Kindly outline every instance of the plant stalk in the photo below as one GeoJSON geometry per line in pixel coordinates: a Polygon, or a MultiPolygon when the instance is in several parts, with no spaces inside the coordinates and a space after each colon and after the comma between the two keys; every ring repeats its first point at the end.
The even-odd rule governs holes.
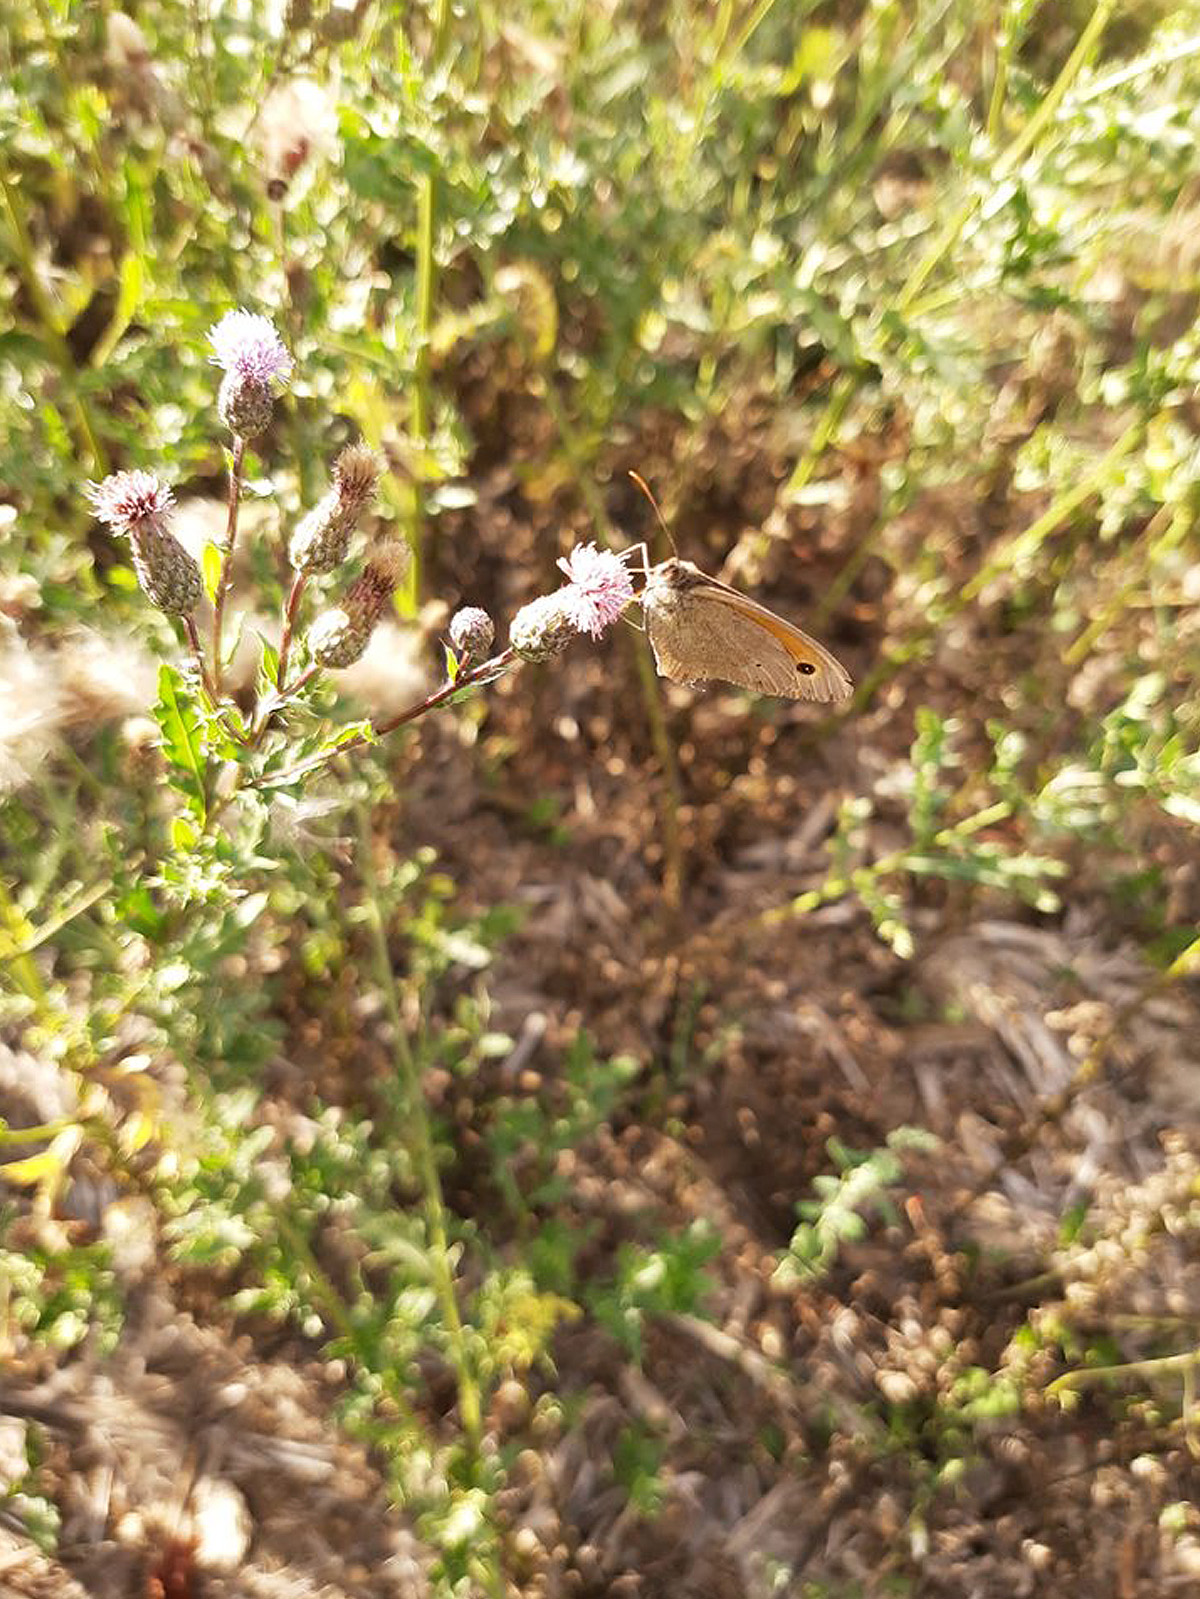
{"type": "Polygon", "coordinates": [[[240,435],[235,435],[230,463],[227,524],[214,603],[212,639],[212,666],[214,690],[217,696],[221,694],[223,672],[222,637],[224,611],[232,574],[232,564],[237,535],[241,488],[246,442],[240,435]]]}
{"type": "Polygon", "coordinates": [[[479,1385],[470,1357],[458,1303],[446,1219],[446,1211],[430,1121],[417,1062],[408,1040],[401,1007],[400,996],[387,940],[385,913],[374,862],[369,809],[361,804],[357,807],[364,902],[376,974],[392,1031],[395,1065],[404,1089],[408,1121],[403,1131],[412,1149],[423,1194],[435,1282],[456,1375],[460,1416],[472,1460],[477,1462],[482,1438],[482,1409],[479,1385]]]}

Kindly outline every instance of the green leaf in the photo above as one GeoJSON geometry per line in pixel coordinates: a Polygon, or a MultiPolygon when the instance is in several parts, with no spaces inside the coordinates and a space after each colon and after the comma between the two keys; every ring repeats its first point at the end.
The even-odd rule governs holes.
{"type": "Polygon", "coordinates": [[[279,655],[278,650],[265,635],[259,634],[262,650],[260,664],[260,675],[262,683],[269,689],[274,689],[278,687],[278,677],[279,655]]]}
{"type": "Polygon", "coordinates": [[[202,736],[196,703],[184,678],[174,667],[164,663],[159,671],[159,701],[154,710],[163,738],[163,751],[170,765],[188,780],[178,785],[188,798],[189,805],[202,822],[207,812],[205,773],[206,763],[202,748],[202,736]]]}
{"type": "Polygon", "coordinates": [[[222,564],[221,551],[215,542],[209,540],[204,547],[201,560],[202,572],[205,590],[210,601],[214,601],[219,581],[222,564]]]}
{"type": "Polygon", "coordinates": [[[171,842],[175,850],[181,853],[186,853],[193,848],[199,836],[197,829],[192,822],[185,817],[179,816],[173,819],[170,829],[171,842]]]}

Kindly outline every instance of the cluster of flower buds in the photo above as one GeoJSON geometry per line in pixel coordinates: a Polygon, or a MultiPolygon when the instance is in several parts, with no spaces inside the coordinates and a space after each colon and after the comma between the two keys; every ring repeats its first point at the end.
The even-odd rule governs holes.
{"type": "MultiPolygon", "coordinates": [[[[151,602],[166,613],[188,617],[204,596],[200,567],[168,528],[173,502],[171,490],[150,472],[124,470],[88,487],[95,514],[114,531],[129,538],[138,581],[151,602]]],[[[567,581],[552,593],[541,596],[520,609],[510,628],[510,651],[528,661],[542,661],[557,655],[578,634],[599,638],[620,616],[633,597],[632,580],[622,557],[589,544],[576,547],[558,563],[567,581]]],[[[240,309],[223,316],[209,334],[213,360],[223,370],[218,406],[223,419],[240,441],[257,436],[269,425],[278,387],[291,376],[293,360],[272,324],[265,318],[240,309]]],[[[306,580],[336,571],[347,558],[351,538],[378,488],[382,467],[376,453],[360,442],[344,448],[333,464],[331,488],[295,528],[288,550],[297,577],[285,619],[280,666],[285,661],[294,617],[306,580]]],[[[339,670],[360,660],[412,557],[406,542],[381,536],[369,544],[362,573],[311,625],[305,642],[315,667],[339,670]]],[[[456,612],[449,627],[451,680],[488,660],[496,632],[487,612],[469,605],[456,612]]],[[[215,604],[214,650],[219,652],[221,609],[234,538],[230,533],[215,604]]],[[[188,621],[193,647],[199,652],[194,622],[188,621]]]]}
{"type": "Polygon", "coordinates": [[[268,318],[240,309],[226,314],[210,331],[211,359],[225,374],[220,388],[218,408],[222,420],[236,437],[249,440],[263,433],[270,424],[276,396],[276,385],[286,383],[292,372],[293,360],[268,318]]]}
{"type": "Polygon", "coordinates": [[[136,470],[112,473],[99,484],[88,484],[87,493],[96,516],[117,534],[129,537],[135,571],[140,585],[153,605],[169,614],[184,615],[193,611],[203,596],[203,582],[198,564],[169,529],[168,520],[174,503],[171,489],[152,473],[136,470]]]}
{"type": "Polygon", "coordinates": [[[337,605],[319,615],[309,630],[307,638],[309,653],[316,664],[329,669],[344,669],[360,659],[397,586],[406,574],[411,558],[409,546],[400,540],[386,539],[378,542],[369,550],[364,570],[337,605]]]}
{"type": "Polygon", "coordinates": [[[557,563],[569,581],[551,594],[540,596],[517,612],[510,629],[510,646],[526,661],[543,661],[560,653],[575,635],[586,633],[598,639],[620,616],[634,595],[632,580],[621,556],[589,544],[574,547],[570,555],[557,563]]]}
{"type": "Polygon", "coordinates": [[[356,444],[345,448],[334,463],[333,487],[298,524],[290,542],[289,555],[293,569],[308,576],[331,573],[345,560],[351,536],[363,511],[373,500],[381,472],[379,458],[366,445],[356,444]]]}

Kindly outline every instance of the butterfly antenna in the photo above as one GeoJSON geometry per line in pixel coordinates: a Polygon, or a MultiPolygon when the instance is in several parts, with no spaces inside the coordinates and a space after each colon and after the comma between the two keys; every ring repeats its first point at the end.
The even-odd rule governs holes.
{"type": "Polygon", "coordinates": [[[631,469],[627,473],[648,500],[652,507],[660,526],[667,538],[674,555],[678,558],[678,551],[671,531],[649,486],[639,473],[631,469]]]}

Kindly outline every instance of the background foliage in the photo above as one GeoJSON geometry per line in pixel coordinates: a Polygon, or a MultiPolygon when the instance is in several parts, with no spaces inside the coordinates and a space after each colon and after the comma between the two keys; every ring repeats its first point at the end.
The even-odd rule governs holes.
{"type": "MultiPolygon", "coordinates": [[[[131,20],[103,3],[0,0],[0,379],[2,967],[7,1062],[0,1084],[0,1343],[21,1386],[119,1349],[144,1276],[157,1276],[207,1324],[327,1366],[334,1402],[421,1544],[420,1581],[438,1593],[581,1591],[696,1592],[666,1560],[692,1475],[720,1483],[695,1416],[643,1401],[658,1337],[684,1337],[783,1407],[742,1445],[767,1485],[855,1457],[860,1487],[887,1466],[905,1546],[888,1579],[1017,1591],[1004,1564],[941,1568],[933,1533],[1010,1418],[1107,1437],[1153,1486],[1160,1531],[1132,1557],[1137,1581],[1185,1580],[1193,1534],[1192,1301],[1127,1301],[1113,1285],[1164,1271],[1195,1229],[1190,1084],[1123,1109],[1103,1095],[1145,1061],[1138,1026],[1156,1016],[1189,1068],[1185,1007],[1200,945],[1197,487],[1200,9],[1176,4],[812,0],[474,6],[141,4],[131,20]],[[772,703],[661,693],[635,638],[459,708],[445,731],[385,745],[314,791],[182,830],[170,707],[138,689],[148,655],[185,664],[169,625],[145,606],[123,548],[90,520],[83,484],[116,467],[158,470],[187,501],[223,494],[225,463],[205,332],[233,305],[270,315],[297,357],[296,381],[249,458],[248,637],[286,591],[285,536],[345,441],[364,436],[389,462],[379,514],[418,554],[398,608],[410,655],[436,669],[444,607],[466,599],[503,617],[544,587],[571,540],[655,538],[625,470],[653,480],[682,551],[796,614],[845,656],[858,684],[848,717],[826,723],[772,703]],[[1006,924],[1037,940],[1038,1017],[1069,1015],[1062,1074],[1039,1068],[1003,1111],[963,1094],[936,1133],[981,1163],[966,1176],[901,1123],[936,1121],[934,1103],[872,1098],[871,1082],[919,1076],[920,1028],[987,1026],[1022,1066],[1028,1033],[925,965],[947,939],[1006,924]],[[770,1016],[759,1064],[804,1089],[804,1117],[758,1211],[726,1171],[723,1205],[596,1208],[619,1151],[696,1146],[714,1096],[731,1113],[756,1011],[770,1016]],[[584,999],[609,900],[571,901],[580,960],[547,980],[552,1024],[494,977],[546,909],[519,870],[574,884],[579,857],[652,929],[644,961],[603,1016],[584,999]],[[877,1375],[846,1404],[803,1387],[824,1288],[865,1318],[878,1240],[914,1274],[881,1309],[877,1375]],[[526,1537],[533,1458],[582,1437],[616,1503],[526,1537]],[[849,988],[865,998],[867,1073],[792,1021],[849,988]],[[748,1234],[763,1255],[761,1323],[730,1310],[748,1234]],[[1029,1191],[1031,1220],[1000,1243],[971,1205],[1029,1191]],[[768,852],[748,900],[715,871],[751,839],[768,852]],[[1122,970],[1096,1000],[1079,954],[1082,928],[1122,970]],[[615,1433],[586,1403],[598,1390],[627,1404],[615,1433]],[[571,1353],[590,1337],[609,1351],[580,1378],[571,1353]],[[843,928],[838,972],[807,964],[843,928]],[[1047,1388],[1101,1407],[1059,1415],[1047,1388]],[[731,973],[762,963],[761,993],[731,973]]],[[[728,1592],[878,1592],[831,1555],[804,1591],[799,1556],[755,1535],[728,1592]]],[[[66,1492],[31,1432],[6,1488],[5,1521],[53,1548],[66,1492]]],[[[1086,1559],[1030,1514],[1025,1593],[1080,1572],[1086,1559]]],[[[158,1525],[131,1552],[141,1581],[165,1558],[158,1525]]]]}

